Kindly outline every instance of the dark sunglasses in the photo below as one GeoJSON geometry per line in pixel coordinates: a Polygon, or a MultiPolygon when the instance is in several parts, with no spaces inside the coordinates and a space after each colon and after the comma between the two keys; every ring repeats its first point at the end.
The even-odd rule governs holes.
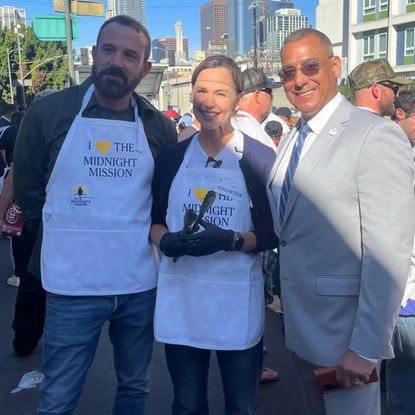
{"type": "Polygon", "coordinates": [[[325,64],[333,55],[330,55],[321,63],[317,60],[312,59],[305,62],[299,67],[294,67],[292,66],[283,68],[278,71],[278,75],[280,76],[282,82],[289,82],[295,79],[296,73],[298,69],[302,72],[305,76],[310,77],[317,75],[320,70],[325,64]]]}
{"type": "Polygon", "coordinates": [[[272,97],[273,95],[272,89],[270,88],[262,88],[258,90],[264,92],[268,94],[272,97]]]}
{"type": "Polygon", "coordinates": [[[393,90],[395,97],[398,94],[399,90],[399,85],[390,83],[388,82],[379,82],[380,85],[384,86],[393,90]]]}

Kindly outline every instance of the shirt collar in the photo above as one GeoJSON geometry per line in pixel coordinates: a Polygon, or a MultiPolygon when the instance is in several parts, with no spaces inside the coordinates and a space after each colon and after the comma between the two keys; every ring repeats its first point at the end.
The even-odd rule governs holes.
{"type": "Polygon", "coordinates": [[[357,108],[368,111],[380,116],[380,114],[376,112],[376,111],[371,108],[364,106],[356,106],[356,108],[357,108]]]}
{"type": "Polygon", "coordinates": [[[238,117],[241,118],[245,117],[250,119],[256,123],[256,124],[260,125],[260,124],[256,118],[254,116],[247,112],[240,110],[238,110],[236,115],[237,119],[238,117]]]}
{"type": "MultiPolygon", "coordinates": [[[[320,134],[326,124],[331,117],[334,113],[340,104],[343,98],[343,97],[339,91],[335,97],[330,100],[313,118],[308,121],[308,125],[309,125],[313,133],[317,135],[320,134]]],[[[306,121],[303,119],[301,119],[301,127],[306,121]]]]}

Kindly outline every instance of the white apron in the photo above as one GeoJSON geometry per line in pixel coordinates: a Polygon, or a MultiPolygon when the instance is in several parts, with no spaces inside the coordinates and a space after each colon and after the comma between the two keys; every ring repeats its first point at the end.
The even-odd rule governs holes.
{"type": "MultiPolygon", "coordinates": [[[[155,338],[161,342],[184,345],[207,349],[224,350],[243,350],[256,345],[262,337],[264,321],[264,290],[259,255],[239,252],[229,252],[221,251],[211,255],[200,257],[182,256],[175,261],[163,255],[160,266],[155,316],[155,338]]],[[[239,167],[236,171],[218,168],[187,168],[197,141],[197,136],[192,139],[170,189],[166,219],[169,230],[173,232],[182,229],[184,212],[190,206],[197,212],[207,190],[214,190],[218,193],[215,201],[203,218],[224,228],[242,232],[251,230],[250,200],[242,172],[239,167]],[[226,192],[236,194],[235,198],[225,197],[226,192]]]]}
{"type": "Polygon", "coordinates": [[[156,286],[157,272],[157,263],[154,249],[149,240],[149,233],[151,222],[151,183],[154,167],[154,161],[149,148],[141,120],[138,116],[135,100],[133,99],[135,122],[101,119],[85,118],[81,116],[95,89],[92,84],[84,96],[81,109],[70,128],[58,156],[46,189],[46,201],[42,212],[43,224],[43,238],[41,254],[41,271],[43,288],[49,292],[66,295],[110,295],[134,293],[151,289],[156,286]]]}

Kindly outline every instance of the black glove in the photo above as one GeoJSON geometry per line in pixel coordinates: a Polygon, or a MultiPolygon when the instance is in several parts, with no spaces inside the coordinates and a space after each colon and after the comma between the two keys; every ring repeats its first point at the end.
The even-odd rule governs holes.
{"type": "Polygon", "coordinates": [[[160,241],[159,246],[164,255],[168,257],[172,257],[176,258],[184,255],[188,255],[187,251],[187,246],[181,239],[181,231],[177,232],[168,232],[163,235],[160,241]]]}
{"type": "Polygon", "coordinates": [[[181,241],[186,251],[185,255],[196,256],[196,257],[201,256],[209,255],[222,250],[229,251],[232,249],[235,233],[231,230],[226,230],[203,220],[202,219],[201,224],[205,229],[204,231],[198,233],[182,236],[181,241]]]}

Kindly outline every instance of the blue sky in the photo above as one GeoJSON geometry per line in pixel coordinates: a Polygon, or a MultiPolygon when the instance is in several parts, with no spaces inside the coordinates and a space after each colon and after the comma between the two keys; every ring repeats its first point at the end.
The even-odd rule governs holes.
{"type": "MultiPolygon", "coordinates": [[[[173,1],[169,0],[146,0],[147,24],[150,34],[152,38],[163,37],[175,37],[175,24],[177,20],[182,20],[184,36],[189,39],[189,48],[191,52],[200,48],[200,6],[209,0],[177,0],[173,1]]],[[[79,49],[80,47],[92,45],[95,43],[97,31],[105,19],[98,17],[78,16],[79,39],[74,44],[74,48],[79,49]]],[[[26,15],[29,19],[29,25],[31,17],[53,14],[53,0],[0,0],[0,6],[11,5],[17,7],[26,9],[26,15]]],[[[310,22],[314,27],[315,19],[315,9],[319,0],[294,0],[295,7],[301,9],[305,15],[309,17],[310,22]]]]}

